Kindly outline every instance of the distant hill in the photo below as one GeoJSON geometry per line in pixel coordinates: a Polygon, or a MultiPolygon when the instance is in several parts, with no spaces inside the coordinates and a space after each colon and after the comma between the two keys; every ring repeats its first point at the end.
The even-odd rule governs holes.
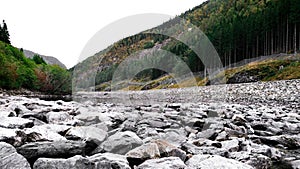
{"type": "Polygon", "coordinates": [[[36,53],[29,50],[25,50],[24,48],[23,52],[24,54],[27,58],[31,58],[32,59],[34,55],[38,55],[43,58],[46,63],[52,65],[57,65],[65,69],[68,68],[65,65],[56,58],[51,56],[47,56],[36,53]]]}

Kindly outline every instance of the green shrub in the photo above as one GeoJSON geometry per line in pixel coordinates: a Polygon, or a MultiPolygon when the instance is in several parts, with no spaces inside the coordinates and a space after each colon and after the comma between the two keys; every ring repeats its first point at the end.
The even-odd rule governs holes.
{"type": "Polygon", "coordinates": [[[155,44],[153,43],[155,42],[150,41],[149,42],[145,42],[144,45],[144,49],[146,49],[153,48],[155,44]]]}
{"type": "Polygon", "coordinates": [[[32,59],[36,64],[46,64],[46,63],[43,58],[38,55],[35,54],[32,59]]]}

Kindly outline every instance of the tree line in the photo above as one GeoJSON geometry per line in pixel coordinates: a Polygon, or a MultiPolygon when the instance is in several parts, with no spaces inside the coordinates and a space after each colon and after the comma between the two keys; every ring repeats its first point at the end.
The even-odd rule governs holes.
{"type": "Polygon", "coordinates": [[[196,8],[186,13],[182,16],[201,28],[213,43],[222,59],[224,66],[245,59],[261,56],[271,55],[277,53],[297,53],[300,49],[300,0],[214,0],[209,0],[205,5],[200,8],[196,8]]]}

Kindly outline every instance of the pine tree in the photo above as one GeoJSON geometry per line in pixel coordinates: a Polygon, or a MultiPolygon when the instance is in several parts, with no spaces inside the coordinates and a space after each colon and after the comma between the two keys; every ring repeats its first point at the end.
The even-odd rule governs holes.
{"type": "Polygon", "coordinates": [[[3,33],[4,38],[4,42],[8,43],[9,45],[10,43],[10,36],[8,31],[7,24],[6,25],[5,20],[3,20],[3,31],[4,35],[3,33]]]}
{"type": "Polygon", "coordinates": [[[293,36],[294,34],[293,41],[294,39],[293,43],[294,51],[295,55],[297,52],[297,26],[300,22],[300,5],[299,0],[290,0],[291,6],[290,12],[291,11],[290,15],[290,19],[292,23],[294,26],[294,32],[293,36]]]}
{"type": "Polygon", "coordinates": [[[3,41],[4,37],[3,36],[3,33],[4,35],[2,25],[0,23],[0,41],[3,41]]]}
{"type": "Polygon", "coordinates": [[[0,40],[6,43],[10,44],[10,36],[8,31],[7,24],[6,25],[5,20],[3,20],[3,26],[0,25],[0,40]]]}

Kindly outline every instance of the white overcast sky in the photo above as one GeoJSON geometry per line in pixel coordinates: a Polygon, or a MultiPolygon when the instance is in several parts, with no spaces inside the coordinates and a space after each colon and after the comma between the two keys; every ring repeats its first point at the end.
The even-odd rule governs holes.
{"type": "Polygon", "coordinates": [[[86,44],[93,35],[107,25],[127,16],[146,13],[156,13],[165,14],[173,16],[178,15],[200,4],[206,0],[104,0],[17,0],[2,0],[0,10],[0,20],[5,19],[10,33],[11,42],[13,46],[30,50],[44,55],[53,56],[57,58],[69,68],[75,65],[78,61],[81,52],[86,44]]]}

